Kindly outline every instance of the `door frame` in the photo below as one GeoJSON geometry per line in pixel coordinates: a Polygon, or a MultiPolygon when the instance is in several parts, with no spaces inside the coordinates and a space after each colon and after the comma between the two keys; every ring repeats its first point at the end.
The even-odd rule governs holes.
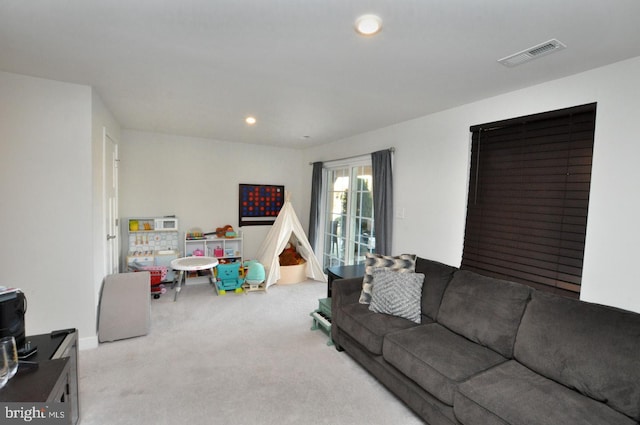
{"type": "Polygon", "coordinates": [[[102,155],[103,157],[102,178],[103,182],[102,198],[103,206],[102,223],[103,229],[102,233],[104,254],[104,275],[114,274],[119,272],[120,254],[120,231],[119,208],[118,204],[119,200],[118,149],[118,142],[109,133],[106,127],[103,127],[102,155]]]}

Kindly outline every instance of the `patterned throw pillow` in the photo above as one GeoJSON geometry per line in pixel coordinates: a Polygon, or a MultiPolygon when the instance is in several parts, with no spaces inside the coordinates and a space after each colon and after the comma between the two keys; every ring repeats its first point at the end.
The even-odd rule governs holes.
{"type": "Polygon", "coordinates": [[[372,291],[372,296],[369,310],[378,313],[383,313],[400,317],[410,320],[416,323],[421,323],[421,299],[422,287],[425,275],[421,273],[400,273],[386,269],[376,269],[373,276],[372,291]]]}
{"type": "Polygon", "coordinates": [[[365,263],[365,273],[363,279],[361,296],[360,297],[359,302],[363,304],[369,304],[371,299],[371,284],[373,276],[373,272],[375,268],[386,268],[395,271],[412,273],[415,271],[416,255],[412,254],[404,254],[397,256],[385,256],[378,254],[367,253],[365,263]]]}

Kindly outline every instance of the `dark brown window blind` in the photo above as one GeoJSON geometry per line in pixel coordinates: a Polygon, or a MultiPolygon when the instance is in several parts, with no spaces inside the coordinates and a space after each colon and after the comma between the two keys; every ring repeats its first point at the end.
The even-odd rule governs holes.
{"type": "Polygon", "coordinates": [[[590,186],[596,107],[594,103],[575,107],[471,127],[472,147],[466,228],[461,268],[475,271],[481,274],[524,283],[540,289],[564,293],[580,293],[590,186]]]}

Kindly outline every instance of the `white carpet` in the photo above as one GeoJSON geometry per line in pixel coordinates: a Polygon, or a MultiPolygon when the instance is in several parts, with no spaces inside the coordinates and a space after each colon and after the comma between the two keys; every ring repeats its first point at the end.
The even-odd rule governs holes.
{"type": "Polygon", "coordinates": [[[310,281],[293,285],[271,286],[268,292],[216,296],[211,286],[206,284],[187,285],[181,292],[177,302],[173,303],[173,290],[152,302],[152,330],[147,336],[101,344],[97,349],[81,351],[79,359],[81,425],[208,424],[332,424],[422,424],[416,416],[347,355],[326,344],[328,338],[321,330],[311,331],[312,320],[308,314],[318,306],[318,298],[326,297],[326,283],[310,281]]]}

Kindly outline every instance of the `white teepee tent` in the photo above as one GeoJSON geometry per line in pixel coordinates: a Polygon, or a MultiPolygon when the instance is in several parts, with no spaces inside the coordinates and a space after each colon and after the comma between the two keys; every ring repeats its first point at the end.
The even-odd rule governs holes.
{"type": "Polygon", "coordinates": [[[258,251],[257,258],[259,262],[265,266],[267,275],[265,282],[267,288],[271,285],[275,284],[280,278],[280,271],[279,256],[291,240],[293,236],[297,242],[295,246],[298,252],[306,261],[306,276],[311,279],[319,281],[326,282],[326,277],[312,249],[300,222],[290,201],[290,196],[287,192],[285,195],[285,202],[280,211],[272,227],[258,251]]]}

